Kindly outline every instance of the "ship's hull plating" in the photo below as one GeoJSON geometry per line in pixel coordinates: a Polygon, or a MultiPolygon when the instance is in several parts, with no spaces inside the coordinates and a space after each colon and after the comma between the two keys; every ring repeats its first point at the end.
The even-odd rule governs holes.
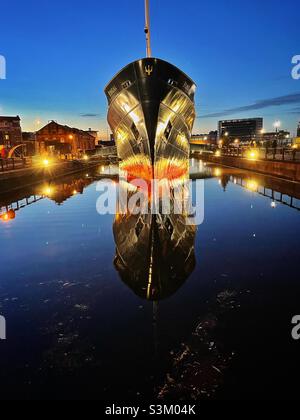
{"type": "Polygon", "coordinates": [[[180,70],[167,62],[153,58],[146,58],[130,64],[114,77],[105,90],[109,102],[108,121],[115,137],[121,169],[125,170],[130,178],[156,179],[176,179],[187,173],[189,154],[189,142],[195,118],[194,96],[196,87],[193,81],[180,70]]]}

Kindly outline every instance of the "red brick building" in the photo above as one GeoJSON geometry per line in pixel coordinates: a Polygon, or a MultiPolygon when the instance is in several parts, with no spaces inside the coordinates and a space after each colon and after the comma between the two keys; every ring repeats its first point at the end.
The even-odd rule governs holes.
{"type": "Polygon", "coordinates": [[[9,149],[10,148],[22,143],[22,132],[20,122],[21,121],[19,116],[0,116],[0,145],[5,147],[9,149]]]}
{"type": "Polygon", "coordinates": [[[70,127],[65,125],[61,125],[54,121],[52,121],[35,133],[36,137],[37,153],[41,154],[46,153],[52,155],[70,155],[79,156],[88,151],[95,149],[95,138],[87,132],[79,129],[70,127]]]}

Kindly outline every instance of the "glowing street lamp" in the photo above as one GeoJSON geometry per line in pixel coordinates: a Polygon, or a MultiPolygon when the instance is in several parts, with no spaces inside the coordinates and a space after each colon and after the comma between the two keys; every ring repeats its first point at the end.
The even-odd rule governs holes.
{"type": "Polygon", "coordinates": [[[281,121],[278,120],[274,122],[274,127],[276,130],[277,133],[278,131],[281,126],[281,121]]]}
{"type": "Polygon", "coordinates": [[[258,158],[258,154],[256,150],[253,149],[249,151],[248,154],[248,158],[251,160],[256,160],[258,158]]]}

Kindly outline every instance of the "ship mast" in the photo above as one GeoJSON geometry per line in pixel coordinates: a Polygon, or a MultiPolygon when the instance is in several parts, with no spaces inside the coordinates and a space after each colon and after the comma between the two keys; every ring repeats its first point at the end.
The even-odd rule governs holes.
{"type": "Polygon", "coordinates": [[[152,57],[151,44],[150,24],[150,19],[149,4],[149,0],[145,0],[145,23],[146,21],[145,27],[146,41],[146,45],[147,57],[150,58],[152,57]]]}

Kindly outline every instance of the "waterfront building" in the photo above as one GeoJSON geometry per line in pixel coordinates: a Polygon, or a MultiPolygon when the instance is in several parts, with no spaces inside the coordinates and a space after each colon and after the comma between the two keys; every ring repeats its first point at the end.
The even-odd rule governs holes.
{"type": "Polygon", "coordinates": [[[297,137],[300,137],[300,122],[298,123],[297,132],[297,137]]]}
{"type": "Polygon", "coordinates": [[[215,145],[217,144],[218,134],[218,132],[216,131],[212,131],[207,134],[195,134],[191,136],[190,144],[195,145],[202,145],[204,146],[209,145],[207,146],[215,145]]]}
{"type": "Polygon", "coordinates": [[[73,128],[66,125],[59,125],[56,121],[52,121],[36,132],[36,136],[37,152],[40,154],[46,153],[52,155],[71,155],[79,156],[83,153],[93,150],[96,148],[94,136],[88,132],[77,128],[73,128]]]}
{"type": "Polygon", "coordinates": [[[22,143],[22,138],[21,121],[19,116],[0,116],[0,145],[8,149],[9,149],[17,145],[22,143]]]}
{"type": "Polygon", "coordinates": [[[22,135],[22,142],[25,146],[25,152],[26,156],[34,156],[36,152],[36,133],[32,132],[23,132],[22,135]]]}
{"type": "Polygon", "coordinates": [[[241,143],[249,143],[253,141],[258,141],[261,139],[263,127],[263,118],[249,118],[247,119],[241,119],[227,120],[219,121],[219,139],[225,143],[229,144],[238,141],[241,143]]]}
{"type": "Polygon", "coordinates": [[[109,140],[100,140],[98,144],[99,144],[99,146],[107,147],[111,147],[116,146],[116,141],[115,143],[114,135],[112,134],[110,134],[110,136],[109,140]]]}
{"type": "Polygon", "coordinates": [[[90,127],[87,132],[89,134],[94,137],[95,142],[95,146],[97,146],[99,141],[98,134],[99,132],[95,130],[92,130],[90,127]]]}

